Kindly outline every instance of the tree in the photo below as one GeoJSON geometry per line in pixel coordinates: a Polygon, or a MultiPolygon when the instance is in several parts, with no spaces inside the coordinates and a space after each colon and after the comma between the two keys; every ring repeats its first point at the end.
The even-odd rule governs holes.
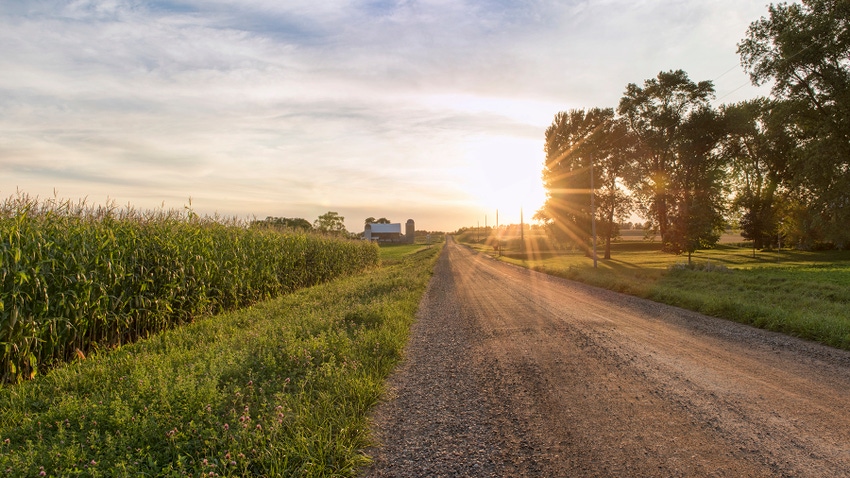
{"type": "Polygon", "coordinates": [[[547,224],[559,240],[568,240],[589,250],[593,212],[591,208],[591,191],[593,191],[598,229],[605,240],[605,258],[610,259],[610,244],[612,239],[618,235],[618,222],[630,213],[630,202],[620,186],[623,173],[630,158],[630,137],[624,123],[614,119],[614,109],[593,108],[589,110],[577,109],[556,114],[552,124],[546,131],[546,161],[543,172],[544,184],[547,190],[547,200],[542,209],[535,214],[534,218],[547,224]],[[591,188],[591,170],[593,174],[593,188],[591,188]]]}
{"type": "Polygon", "coordinates": [[[659,72],[656,78],[645,80],[643,87],[632,84],[628,85],[617,109],[637,141],[636,159],[626,179],[640,210],[647,219],[647,223],[653,233],[660,233],[664,246],[676,248],[671,241],[672,211],[677,206],[674,191],[683,189],[681,184],[676,184],[677,178],[686,177],[677,174],[683,165],[682,149],[683,137],[682,127],[690,120],[691,116],[710,107],[709,101],[714,95],[713,84],[709,81],[694,83],[683,70],[659,72]]]}
{"type": "Polygon", "coordinates": [[[276,227],[293,230],[302,230],[307,231],[312,230],[312,225],[306,219],[300,218],[292,218],[268,216],[265,220],[252,222],[252,226],[256,226],[260,225],[276,227]]]}
{"type": "Polygon", "coordinates": [[[769,15],[751,24],[746,38],[738,44],[738,52],[754,84],[759,85],[772,81],[773,95],[794,109],[788,119],[796,126],[800,148],[792,167],[796,187],[803,190],[800,198],[809,207],[813,228],[821,230],[825,239],[841,244],[850,243],[850,230],[845,226],[850,220],[850,2],[843,0],[804,0],[800,3],[769,5],[769,15]]]}
{"type": "Polygon", "coordinates": [[[754,251],[774,244],[777,239],[779,223],[782,218],[781,209],[782,195],[788,193],[793,180],[789,174],[789,164],[795,151],[796,143],[788,127],[784,103],[764,98],[757,98],[730,105],[722,105],[721,109],[726,125],[727,133],[722,143],[723,153],[730,165],[735,206],[742,211],[740,222],[743,238],[753,241],[754,251]]]}
{"type": "Polygon", "coordinates": [[[670,227],[664,244],[666,251],[674,253],[687,253],[689,264],[693,253],[698,249],[712,247],[719,239],[725,223],[723,212],[725,208],[725,162],[718,145],[725,132],[725,126],[720,115],[707,105],[692,112],[681,125],[679,142],[676,149],[678,158],[676,170],[671,171],[671,188],[669,193],[673,200],[669,213],[670,227]]]}
{"type": "Polygon", "coordinates": [[[593,156],[594,176],[598,175],[599,181],[595,183],[597,224],[600,235],[605,241],[604,258],[611,259],[611,241],[619,236],[619,223],[630,215],[633,203],[622,187],[623,178],[632,165],[636,152],[634,138],[623,119],[613,119],[613,109],[607,109],[609,118],[590,140],[593,147],[593,156]]]}
{"type": "Polygon", "coordinates": [[[613,111],[595,108],[588,111],[578,109],[557,113],[552,123],[545,132],[545,149],[546,157],[543,172],[544,187],[547,191],[547,198],[543,208],[534,216],[548,223],[556,239],[560,242],[569,241],[587,249],[590,232],[591,215],[590,206],[590,171],[591,149],[587,142],[594,132],[598,129],[613,115],[613,111]]]}
{"type": "Polygon", "coordinates": [[[344,224],[344,217],[339,215],[337,212],[330,211],[319,216],[313,225],[316,230],[323,233],[328,234],[344,236],[349,235],[344,224]]]}
{"type": "Polygon", "coordinates": [[[365,220],[365,224],[390,224],[391,222],[390,220],[384,217],[378,218],[380,219],[375,219],[374,217],[370,217],[365,220]]]}

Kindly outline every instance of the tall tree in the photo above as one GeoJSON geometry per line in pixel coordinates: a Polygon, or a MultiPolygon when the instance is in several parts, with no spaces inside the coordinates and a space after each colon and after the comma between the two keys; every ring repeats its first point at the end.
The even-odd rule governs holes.
{"type": "Polygon", "coordinates": [[[636,156],[635,141],[624,120],[613,118],[613,109],[606,109],[608,118],[588,141],[592,149],[595,183],[597,227],[599,234],[605,241],[604,258],[611,259],[611,241],[619,236],[619,223],[631,214],[633,202],[623,189],[623,180],[636,156]]]}
{"type": "Polygon", "coordinates": [[[535,217],[546,219],[557,240],[562,242],[569,241],[586,248],[590,237],[591,213],[590,162],[592,158],[588,139],[613,115],[613,111],[595,108],[588,111],[577,109],[557,113],[545,133],[545,149],[546,157],[543,172],[544,187],[547,191],[547,199],[543,207],[535,217]]]}
{"type": "Polygon", "coordinates": [[[676,207],[674,191],[681,186],[675,184],[677,171],[682,167],[681,147],[683,140],[682,126],[696,113],[708,108],[710,99],[714,97],[714,88],[710,81],[694,83],[683,70],[659,72],[656,78],[645,80],[642,87],[635,84],[628,85],[617,110],[624,119],[638,142],[638,152],[634,167],[627,179],[627,184],[632,191],[639,208],[653,233],[660,233],[665,248],[672,242],[670,234],[672,223],[671,209],[676,207]]]}
{"type": "Polygon", "coordinates": [[[797,186],[802,189],[810,210],[813,228],[823,230],[825,239],[841,244],[850,244],[850,230],[845,226],[850,220],[850,3],[846,0],[804,0],[800,3],[769,5],[769,15],[751,24],[745,39],[738,44],[738,52],[755,85],[773,82],[773,95],[796,107],[791,119],[800,132],[800,152],[793,167],[797,186]]]}
{"type": "Polygon", "coordinates": [[[678,164],[676,169],[670,172],[672,179],[669,193],[673,200],[669,211],[670,227],[665,245],[668,251],[677,254],[686,252],[690,263],[692,253],[698,249],[714,246],[719,239],[725,222],[723,215],[726,200],[725,181],[726,164],[718,145],[725,132],[725,126],[720,116],[712,108],[705,106],[693,112],[681,125],[681,137],[677,147],[678,164]]]}
{"type": "Polygon", "coordinates": [[[606,243],[605,258],[610,258],[610,241],[618,234],[617,221],[630,213],[629,202],[621,187],[621,179],[629,157],[627,153],[628,135],[624,124],[615,120],[613,109],[594,108],[589,110],[576,109],[556,114],[552,124],[547,130],[545,146],[546,158],[543,173],[544,185],[547,190],[547,201],[534,217],[548,223],[559,240],[568,240],[583,247],[587,247],[591,236],[591,222],[593,215],[591,208],[591,193],[593,189],[598,229],[606,243]],[[593,174],[593,188],[591,188],[591,170],[593,174]]]}
{"type": "Polygon", "coordinates": [[[743,238],[753,241],[754,251],[775,244],[782,215],[782,201],[792,188],[793,179],[790,175],[789,164],[795,151],[796,141],[789,129],[785,103],[761,97],[720,107],[726,124],[726,135],[722,143],[723,153],[730,167],[735,206],[742,211],[740,222],[743,238]]]}

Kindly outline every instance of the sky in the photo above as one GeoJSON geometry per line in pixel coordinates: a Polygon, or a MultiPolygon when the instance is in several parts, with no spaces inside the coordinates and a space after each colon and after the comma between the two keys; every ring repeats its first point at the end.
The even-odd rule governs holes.
{"type": "Polygon", "coordinates": [[[397,223],[413,218],[417,229],[451,231],[464,226],[495,225],[497,210],[500,224],[528,221],[546,198],[542,183],[544,133],[556,113],[574,108],[616,107],[629,82],[639,84],[663,71],[684,69],[693,81],[713,80],[717,106],[769,93],[751,85],[735,51],[750,23],[767,14],[766,0],[476,0],[241,0],[152,0],[0,0],[0,199],[22,193],[43,198],[84,199],[91,204],[115,203],[141,209],[192,209],[199,214],[241,218],[300,217],[312,221],[329,210],[344,216],[348,231],[360,232],[366,217],[385,217],[397,223]]]}

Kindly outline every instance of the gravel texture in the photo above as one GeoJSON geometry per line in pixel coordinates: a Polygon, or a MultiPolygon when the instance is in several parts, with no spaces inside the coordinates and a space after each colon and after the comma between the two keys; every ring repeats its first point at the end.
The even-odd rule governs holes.
{"type": "Polygon", "coordinates": [[[436,266],[434,276],[421,304],[404,362],[390,380],[388,398],[376,408],[372,427],[381,446],[366,451],[375,459],[364,477],[612,476],[850,476],[850,353],[537,273],[498,262],[459,246],[450,239],[436,266]]]}

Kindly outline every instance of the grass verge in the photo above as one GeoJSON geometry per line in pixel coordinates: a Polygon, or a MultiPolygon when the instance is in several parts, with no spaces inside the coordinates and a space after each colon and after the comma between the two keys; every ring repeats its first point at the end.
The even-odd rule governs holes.
{"type": "MultiPolygon", "coordinates": [[[[687,258],[663,253],[657,243],[632,241],[614,244],[611,260],[598,259],[598,267],[594,269],[590,258],[579,252],[536,253],[502,255],[501,260],[550,274],[731,320],[845,349],[850,350],[850,316],[847,311],[850,304],[850,251],[807,252],[803,251],[759,252],[753,257],[752,249],[726,245],[695,253],[691,266],[686,265],[687,258]]],[[[471,245],[483,253],[498,256],[492,249],[482,245],[471,245]]]]}
{"type": "Polygon", "coordinates": [[[416,310],[440,248],[434,247],[415,252],[372,272],[306,289],[250,308],[213,317],[57,369],[30,382],[0,387],[0,474],[8,476],[352,476],[368,459],[361,452],[369,443],[366,413],[379,397],[385,379],[402,354],[416,310]]]}

